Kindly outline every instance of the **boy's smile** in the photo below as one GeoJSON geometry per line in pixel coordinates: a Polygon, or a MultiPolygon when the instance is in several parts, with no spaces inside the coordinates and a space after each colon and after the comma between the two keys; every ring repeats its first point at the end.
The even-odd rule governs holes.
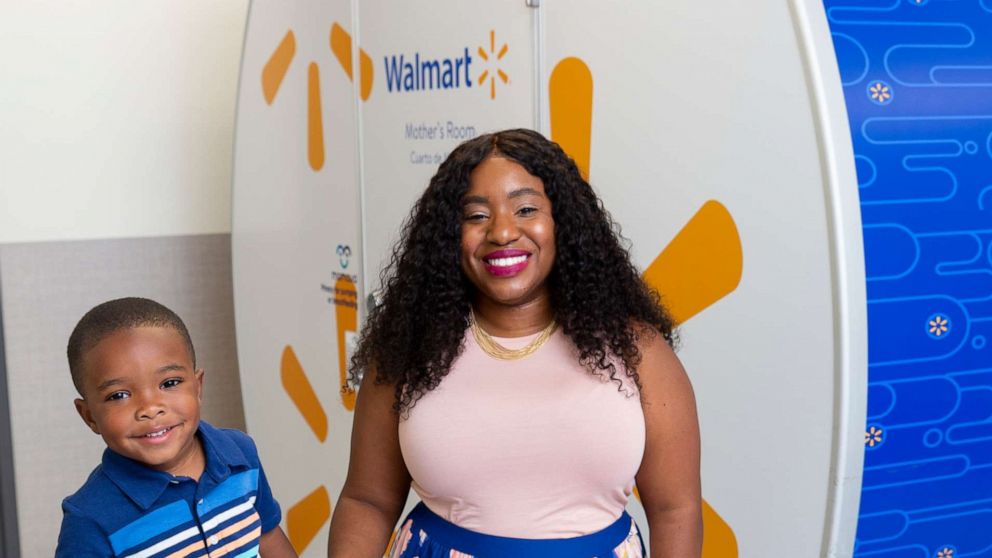
{"type": "Polygon", "coordinates": [[[77,411],[91,429],[102,436],[108,447],[117,453],[157,470],[198,479],[204,467],[203,450],[195,435],[199,424],[203,371],[195,369],[183,337],[172,327],[144,326],[119,330],[106,336],[84,355],[83,398],[75,401],[77,411]]]}

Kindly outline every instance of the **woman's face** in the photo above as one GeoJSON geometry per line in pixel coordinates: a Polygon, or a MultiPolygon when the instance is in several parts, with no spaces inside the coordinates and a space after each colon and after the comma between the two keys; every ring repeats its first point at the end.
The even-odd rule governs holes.
{"type": "Polygon", "coordinates": [[[489,156],[473,170],[469,178],[469,188],[462,200],[461,263],[462,270],[481,295],[499,304],[517,306],[547,296],[547,280],[555,260],[555,227],[550,199],[546,196],[543,181],[530,174],[519,164],[509,159],[497,156],[489,156]]]}

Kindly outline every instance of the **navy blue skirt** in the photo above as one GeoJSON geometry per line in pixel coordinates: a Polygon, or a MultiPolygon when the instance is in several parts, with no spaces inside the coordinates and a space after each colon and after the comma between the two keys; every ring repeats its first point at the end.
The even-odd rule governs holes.
{"type": "Polygon", "coordinates": [[[481,534],[458,526],[442,518],[420,503],[408,515],[397,535],[389,554],[390,558],[625,558],[642,558],[645,554],[642,539],[636,525],[630,516],[625,512],[614,523],[602,530],[591,534],[572,538],[556,539],[521,539],[481,534]]]}

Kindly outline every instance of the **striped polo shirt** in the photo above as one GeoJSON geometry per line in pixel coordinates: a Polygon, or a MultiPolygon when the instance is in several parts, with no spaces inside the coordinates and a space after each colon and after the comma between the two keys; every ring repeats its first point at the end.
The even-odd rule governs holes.
{"type": "Polygon", "coordinates": [[[63,501],[63,518],[56,557],[84,557],[181,558],[216,557],[247,558],[257,556],[260,536],[279,525],[282,513],[268,485],[253,442],[247,435],[237,430],[218,429],[201,420],[197,434],[203,445],[206,461],[205,469],[198,482],[188,477],[177,477],[151,468],[106,449],[100,466],[95,469],[81,489],[63,501]]]}

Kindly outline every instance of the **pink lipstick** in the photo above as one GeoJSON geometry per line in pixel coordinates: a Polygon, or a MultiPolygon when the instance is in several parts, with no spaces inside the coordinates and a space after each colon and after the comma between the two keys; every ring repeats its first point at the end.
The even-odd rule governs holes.
{"type": "Polygon", "coordinates": [[[495,251],[482,258],[486,271],[495,276],[500,277],[509,277],[517,274],[525,268],[529,264],[530,253],[526,251],[520,250],[509,249],[495,251]]]}

